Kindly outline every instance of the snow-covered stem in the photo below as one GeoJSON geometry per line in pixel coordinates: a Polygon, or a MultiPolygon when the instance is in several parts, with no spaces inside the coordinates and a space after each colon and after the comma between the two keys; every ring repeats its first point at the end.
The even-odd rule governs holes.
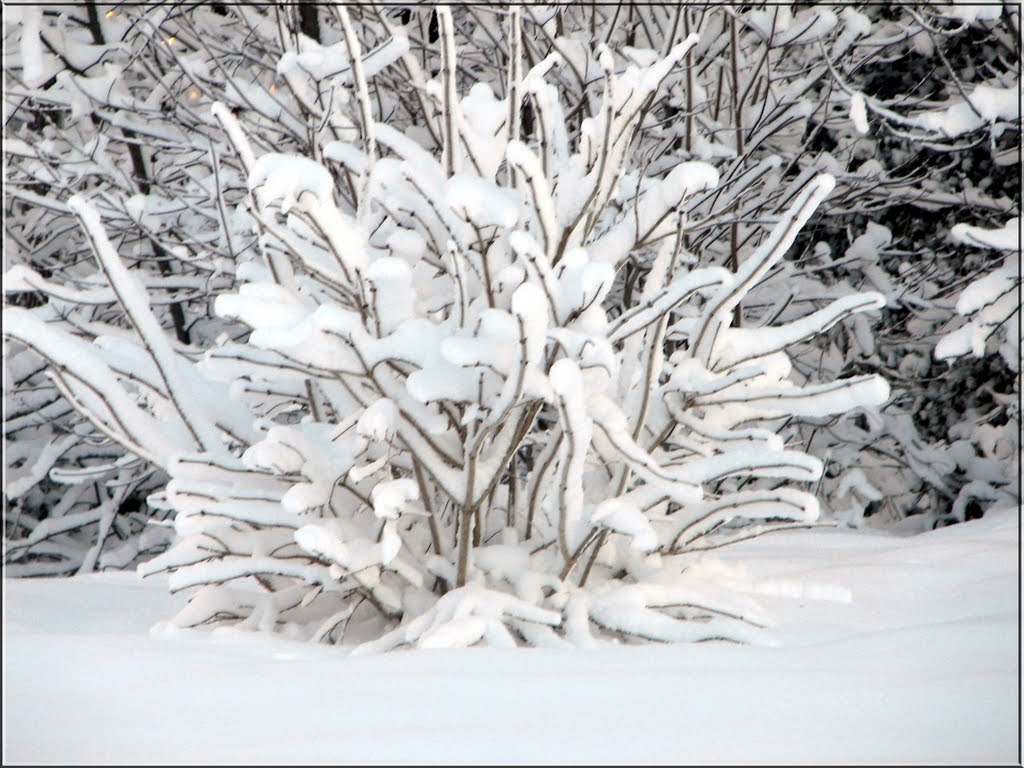
{"type": "Polygon", "coordinates": [[[351,22],[348,11],[342,4],[331,6],[341,25],[351,65],[360,114],[362,135],[366,143],[365,153],[367,158],[361,178],[359,201],[363,201],[366,195],[365,184],[369,171],[377,158],[376,134],[375,125],[367,80],[364,73],[361,48],[351,22]]]}

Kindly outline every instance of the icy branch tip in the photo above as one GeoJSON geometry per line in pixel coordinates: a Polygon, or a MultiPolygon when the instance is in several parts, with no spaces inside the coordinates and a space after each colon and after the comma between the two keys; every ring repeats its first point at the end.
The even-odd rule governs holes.
{"type": "Polygon", "coordinates": [[[223,120],[228,114],[228,108],[222,103],[224,102],[216,101],[211,105],[211,114],[219,120],[223,120]]]}
{"type": "Polygon", "coordinates": [[[80,193],[76,193],[69,198],[67,202],[68,208],[77,216],[81,218],[95,212],[86,198],[80,193]]]}
{"type": "Polygon", "coordinates": [[[820,196],[822,199],[832,192],[835,187],[836,181],[835,177],[831,174],[826,173],[818,175],[815,179],[816,187],[815,194],[820,196]]]}
{"type": "Polygon", "coordinates": [[[671,60],[679,60],[701,39],[697,33],[692,33],[677,45],[673,47],[667,58],[671,60]]]}

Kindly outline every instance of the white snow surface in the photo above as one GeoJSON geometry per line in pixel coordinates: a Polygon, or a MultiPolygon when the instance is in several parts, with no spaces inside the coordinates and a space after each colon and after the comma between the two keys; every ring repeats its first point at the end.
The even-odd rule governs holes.
{"type": "Polygon", "coordinates": [[[410,651],[350,658],[338,647],[318,646],[269,635],[228,629],[172,631],[163,623],[179,605],[159,579],[142,581],[133,573],[111,572],[67,579],[5,579],[3,762],[20,764],[339,763],[833,764],[838,763],[1019,764],[1019,509],[1002,509],[970,522],[906,538],[868,530],[826,529],[781,532],[692,557],[692,571],[756,600],[771,623],[775,647],[714,642],[670,645],[599,644],[592,650],[486,648],[410,651]]]}

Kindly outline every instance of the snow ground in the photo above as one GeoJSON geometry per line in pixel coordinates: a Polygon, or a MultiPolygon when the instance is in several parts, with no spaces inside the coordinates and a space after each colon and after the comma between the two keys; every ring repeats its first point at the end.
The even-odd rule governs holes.
{"type": "Polygon", "coordinates": [[[1019,510],[1003,510],[972,522],[904,539],[865,531],[814,530],[773,534],[714,553],[697,567],[755,595],[773,617],[776,647],[712,643],[673,646],[617,645],[579,652],[491,649],[420,651],[348,659],[337,649],[241,632],[149,632],[179,606],[161,583],[123,572],[76,578],[6,580],[4,643],[4,763],[605,763],[839,763],[1018,764],[1019,744],[1019,510]]]}

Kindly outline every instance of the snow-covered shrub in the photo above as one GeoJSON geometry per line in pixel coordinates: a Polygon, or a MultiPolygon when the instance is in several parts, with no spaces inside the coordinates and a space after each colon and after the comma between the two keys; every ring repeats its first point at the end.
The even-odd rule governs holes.
{"type": "MultiPolygon", "coordinates": [[[[205,8],[185,17],[161,9],[101,6],[91,0],[69,7],[22,6],[5,15],[5,126],[5,298],[32,311],[39,319],[86,340],[101,336],[124,336],[129,324],[68,203],[74,193],[88,193],[103,216],[106,230],[143,281],[159,322],[172,332],[179,352],[194,355],[224,328],[209,324],[208,297],[233,285],[234,257],[249,245],[239,234],[233,206],[244,193],[244,184],[229,158],[223,165],[211,151],[212,141],[222,141],[208,108],[210,67],[197,52],[197,25],[208,45],[224,44],[227,27],[205,8]]],[[[127,451],[76,413],[43,371],[46,362],[15,341],[5,346],[6,459],[5,554],[9,573],[53,574],[123,566],[167,543],[162,528],[151,526],[144,498],[167,481],[151,463],[127,451]]]]}
{"type": "MultiPolygon", "coordinates": [[[[969,284],[959,296],[955,307],[964,324],[943,336],[935,348],[935,357],[940,360],[955,360],[969,354],[981,359],[996,350],[1008,369],[1019,375],[1021,342],[1019,316],[1021,310],[1020,239],[1019,219],[1014,218],[998,229],[992,230],[961,223],[952,227],[951,236],[963,245],[992,250],[1006,257],[1001,266],[969,284]]],[[[970,503],[985,502],[1020,507],[1020,477],[1019,473],[1020,439],[1019,380],[1016,392],[1006,394],[993,413],[982,414],[972,409],[965,410],[963,420],[951,425],[949,433],[952,442],[949,450],[963,481],[950,513],[951,520],[962,521],[967,517],[970,503]]],[[[978,381],[975,386],[990,387],[991,383],[978,381]]]]}
{"type": "MultiPolygon", "coordinates": [[[[212,304],[217,294],[253,291],[266,276],[307,303],[359,309],[396,285],[414,297],[419,320],[451,301],[461,307],[490,285],[487,308],[517,314],[495,268],[514,258],[489,228],[520,228],[546,251],[544,198],[521,200],[521,158],[501,144],[516,137],[537,156],[554,205],[588,211],[571,229],[554,206],[556,247],[581,246],[615,275],[598,299],[610,323],[629,314],[660,281],[697,266],[737,270],[775,222],[824,172],[836,183],[791,247],[732,307],[734,330],[802,324],[805,317],[827,318],[853,294],[876,290],[886,300],[878,330],[857,312],[787,345],[792,381],[813,384],[877,372],[896,384],[891,403],[775,420],[778,438],[822,459],[827,469],[813,487],[829,515],[856,522],[879,507],[892,520],[929,506],[929,523],[953,505],[964,483],[955,458],[942,443],[963,389],[927,372],[937,335],[952,316],[957,292],[984,260],[949,259],[939,245],[950,219],[988,222],[1020,211],[1012,158],[1020,122],[1006,96],[1019,82],[1012,29],[1019,12],[969,14],[956,7],[791,8],[656,6],[466,7],[454,9],[291,6],[107,7],[88,1],[72,8],[20,9],[21,20],[5,18],[8,136],[5,153],[15,184],[6,186],[5,293],[45,323],[97,348],[130,399],[174,432],[192,433],[166,385],[146,362],[131,318],[110,288],[69,200],[82,192],[144,291],[175,355],[199,364],[200,377],[228,385],[218,396],[198,384],[214,415],[246,403],[231,423],[213,427],[236,459],[274,424],[336,423],[350,413],[332,409],[331,378],[303,364],[299,383],[271,381],[279,352],[253,350],[268,331],[259,327],[246,345],[248,318],[212,304]],[[319,178],[317,189],[369,230],[366,270],[384,253],[417,266],[421,252],[438,273],[423,288],[421,276],[332,273],[341,232],[310,227],[301,198],[278,205],[288,167],[319,178]],[[594,135],[629,67],[646,72],[692,31],[701,37],[663,75],[623,136],[594,135]],[[648,222],[649,188],[703,167],[707,187],[679,197],[653,233],[628,234],[648,222]],[[452,194],[429,173],[401,183],[380,176],[396,157],[418,169],[417,147],[458,181],[452,194]],[[607,196],[571,199],[592,157],[607,163],[607,196]],[[479,224],[477,206],[512,198],[518,218],[479,224]],[[306,158],[305,167],[262,158],[270,151],[306,158]],[[659,249],[675,237],[678,254],[667,268],[659,249]],[[496,255],[473,261],[484,244],[496,255]],[[465,235],[453,221],[482,231],[465,235]]],[[[197,444],[169,441],[159,458],[125,446],[125,425],[83,419],[46,375],[41,358],[14,338],[7,344],[8,464],[7,558],[28,573],[125,564],[160,540],[138,500],[166,483],[170,452],[197,444]],[[115,553],[105,541],[111,528],[126,542],[115,553]],[[103,505],[118,497],[113,520],[103,505]]],[[[527,482],[559,415],[558,402],[519,394],[520,411],[544,402],[494,485],[487,509],[511,492],[520,506],[527,482]]],[[[505,367],[451,361],[477,371],[479,414],[462,399],[439,405],[461,440],[487,418],[505,367]]],[[[663,379],[690,350],[689,322],[704,309],[701,291],[666,320],[663,379]]],[[[423,475],[430,502],[447,526],[462,503],[423,475]]],[[[545,354],[574,359],[588,381],[595,375],[561,332],[545,354]]],[[[633,425],[631,389],[607,362],[618,405],[633,425]]],[[[602,552],[590,571],[608,557],[607,533],[583,553],[602,552]]],[[[638,440],[661,462],[660,432],[638,440]]],[[[661,379],[644,412],[660,419],[661,379]]],[[[387,368],[404,383],[415,371],[391,360],[387,368]]],[[[463,331],[476,339],[509,331],[482,326],[463,331]]],[[[618,365],[639,370],[615,343],[618,365]]],[[[176,505],[157,494],[159,518],[176,505]]],[[[396,480],[414,478],[400,459],[396,480]]],[[[992,453],[1005,471],[1013,459],[992,453]]]]}
{"type": "MultiPolygon", "coordinates": [[[[360,116],[358,138],[324,142],[321,158],[253,151],[245,130],[221,104],[213,107],[246,169],[262,256],[240,268],[241,289],[217,298],[216,312],[254,329],[245,343],[223,340],[195,365],[174,349],[152,313],[141,284],[105,236],[98,211],[80,196],[70,201],[136,334],[134,342],[103,338],[91,347],[20,308],[5,310],[5,333],[48,359],[58,387],[101,431],[172,477],[157,505],[174,508],[178,542],[142,568],[144,573],[171,571],[171,588],[194,593],[177,621],[187,626],[227,618],[337,642],[360,605],[373,606],[354,635],[366,650],[471,643],[593,644],[595,632],[668,640],[751,637],[750,606],[685,571],[686,555],[781,527],[815,523],[818,501],[800,485],[819,479],[821,461],[785,444],[777,428],[793,418],[841,413],[888,399],[885,380],[871,375],[796,385],[786,348],[885,302],[878,293],[853,293],[799,319],[778,326],[734,327],[735,309],[783,256],[835,182],[823,174],[790,189],[788,204],[768,217],[757,245],[738,256],[735,270],[706,265],[686,245],[686,234],[701,224],[685,215],[684,203],[719,186],[719,173],[705,162],[689,161],[660,174],[636,174],[634,146],[660,86],[698,39],[693,35],[655,60],[619,67],[610,51],[601,52],[602,93],[570,144],[557,91],[547,79],[550,59],[510,75],[516,99],[531,94],[539,128],[535,142],[523,142],[512,104],[481,82],[462,90],[454,72],[458,54],[449,11],[438,12],[444,65],[427,94],[437,102],[438,153],[373,115],[364,69],[350,68],[360,116]],[[635,257],[650,263],[642,285],[625,301],[607,302],[618,272],[635,257]]],[[[348,13],[337,10],[343,30],[352,32],[348,13]]]]}
{"type": "MultiPolygon", "coordinates": [[[[102,217],[105,231],[142,282],[158,322],[172,334],[176,351],[194,360],[222,333],[237,335],[246,331],[212,316],[212,297],[236,286],[235,270],[256,246],[245,205],[246,175],[209,106],[216,100],[232,112],[258,148],[312,153],[311,135],[323,116],[307,107],[276,67],[285,55],[317,43],[293,34],[283,35],[272,9],[214,4],[196,7],[106,5],[87,0],[74,6],[17,6],[5,15],[5,178],[4,291],[7,302],[31,309],[38,319],[85,340],[129,334],[132,324],[93,258],[89,240],[69,203],[74,194],[85,194],[102,217]]],[[[12,574],[55,574],[127,565],[167,543],[162,529],[150,524],[145,497],[167,482],[162,470],[124,448],[77,413],[45,374],[45,361],[15,341],[5,345],[5,558],[12,574]]]]}
{"type": "MultiPolygon", "coordinates": [[[[812,424],[801,438],[828,466],[819,490],[829,510],[847,506],[833,497],[848,470],[880,488],[888,519],[918,511],[925,500],[940,514],[956,497],[952,459],[935,442],[959,397],[939,397],[925,375],[935,332],[953,313],[946,295],[962,283],[962,260],[947,260],[931,243],[942,236],[946,212],[969,206],[981,219],[1014,210],[1013,158],[1020,125],[1009,97],[1020,77],[1012,64],[1014,10],[975,13],[956,7],[748,8],[645,6],[525,7],[515,14],[483,6],[453,10],[451,32],[474,80],[501,94],[521,83],[509,77],[508,61],[547,62],[571,145],[579,141],[583,118],[602,97],[601,40],[618,53],[617,67],[649,64],[680,37],[696,30],[702,38],[665,78],[633,146],[638,174],[658,176],[682,161],[701,159],[719,170],[719,187],[690,201],[684,245],[708,263],[731,266],[750,237],[760,237],[762,215],[787,206],[786,196],[822,171],[835,176],[837,187],[784,263],[735,310],[739,323],[786,323],[865,286],[880,291],[888,302],[876,340],[859,317],[789,349],[798,373],[822,379],[860,370],[879,371],[896,384],[896,395],[886,409],[812,424]],[[957,163],[954,175],[929,159],[934,147],[957,163]],[[931,258],[921,276],[909,253],[931,258]],[[937,58],[952,78],[931,76],[937,58]],[[917,104],[921,83],[933,100],[917,104]]],[[[74,192],[88,192],[110,235],[142,270],[157,316],[194,358],[223,332],[242,336],[244,330],[211,316],[211,298],[235,286],[235,271],[256,246],[244,205],[245,173],[208,105],[223,102],[257,151],[290,151],[317,159],[328,137],[351,139],[362,107],[351,94],[350,41],[360,48],[373,111],[435,153],[442,147],[437,95],[426,84],[443,69],[437,14],[431,9],[352,8],[349,34],[333,9],[302,3],[284,10],[213,3],[200,7],[109,6],[86,0],[78,6],[13,8],[5,17],[7,166],[5,251],[5,292],[15,303],[40,307],[39,316],[85,338],[123,329],[128,323],[93,265],[87,241],[66,203],[74,192]]],[[[41,360],[11,344],[4,396],[9,405],[7,534],[22,544],[47,516],[83,512],[55,526],[98,519],[99,483],[116,482],[117,462],[133,461],[72,411],[45,377],[41,360]],[[78,486],[79,500],[65,510],[63,492],[72,477],[78,486]]],[[[51,536],[46,527],[8,554],[20,561],[15,570],[62,572],[79,569],[103,532],[92,523],[51,536]]],[[[100,556],[101,568],[128,561],[134,534],[145,521],[144,495],[165,480],[137,461],[130,491],[113,523],[126,548],[100,556]]],[[[653,262],[639,251],[620,270],[607,302],[629,304],[653,262]]],[[[524,139],[557,128],[538,125],[533,101],[550,96],[526,89],[516,119],[524,139]]]]}
{"type": "MultiPolygon", "coordinates": [[[[774,279],[765,281],[743,304],[744,322],[782,322],[851,290],[877,290],[887,298],[881,321],[871,331],[857,318],[790,350],[797,373],[815,378],[877,371],[893,384],[894,395],[887,407],[809,423],[800,428],[807,449],[827,464],[818,492],[827,510],[858,525],[864,513],[882,525],[913,515],[907,529],[929,527],[952,511],[963,481],[949,447],[948,425],[958,422],[960,406],[973,399],[979,381],[999,399],[1017,390],[1003,369],[986,382],[986,372],[961,369],[946,377],[932,362],[934,349],[965,282],[987,270],[984,260],[948,250],[947,232],[956,221],[1000,222],[1019,212],[1019,8],[1008,6],[978,12],[973,6],[814,7],[796,11],[781,6],[739,12],[735,38],[726,15],[693,13],[708,34],[702,44],[722,53],[718,61],[725,76],[698,78],[712,107],[691,121],[698,135],[713,137],[736,153],[726,167],[751,169],[774,153],[782,162],[781,178],[766,173],[765,188],[754,186],[742,218],[757,218],[757,200],[768,199],[796,173],[830,172],[838,185],[774,279]],[[766,103],[756,97],[735,119],[730,98],[731,73],[743,84],[741,104],[761,90],[771,93],[766,103]],[[723,118],[709,124],[708,111],[723,118]]],[[[722,251],[731,240],[729,213],[708,235],[722,251]]],[[[999,416],[999,403],[982,398],[974,417],[999,416]]],[[[1003,471],[1015,471],[1011,456],[1003,471]]]]}
{"type": "MultiPolygon", "coordinates": [[[[550,71],[565,104],[570,138],[576,137],[584,106],[601,98],[597,40],[604,40],[637,64],[672,45],[673,35],[699,31],[701,40],[666,80],[637,144],[638,167],[651,174],[694,158],[713,164],[720,172],[719,188],[688,203],[687,215],[702,222],[685,234],[686,245],[707,263],[731,265],[749,239],[759,237],[762,216],[786,205],[789,193],[820,172],[835,176],[837,186],[775,273],[755,289],[736,310],[738,323],[757,325],[791,321],[855,290],[877,290],[887,298],[882,322],[871,330],[857,317],[790,349],[797,374],[817,378],[878,371],[895,385],[895,397],[877,413],[870,409],[800,428],[809,451],[826,461],[828,471],[818,489],[827,510],[843,514],[850,500],[835,496],[847,473],[862,473],[883,497],[864,505],[882,523],[927,511],[915,525],[927,525],[950,509],[958,491],[944,428],[960,396],[944,397],[927,373],[938,330],[951,318],[957,292],[975,264],[945,255],[945,231],[969,209],[977,222],[1012,215],[1019,207],[1019,117],[1014,96],[1020,88],[1015,39],[1019,16],[1015,7],[976,13],[955,6],[841,8],[638,6],[522,9],[533,62],[555,51],[566,61],[550,71]]],[[[509,44],[484,12],[462,17],[463,39],[478,63],[509,44]]],[[[626,300],[651,263],[642,253],[628,262],[609,297],[626,300]]]]}
{"type": "Polygon", "coordinates": [[[995,348],[1011,369],[1018,371],[1020,366],[1020,336],[1012,321],[1020,311],[1020,220],[1014,217],[998,230],[990,230],[961,223],[952,227],[951,234],[956,241],[966,245],[991,249],[1007,254],[1002,265],[966,287],[957,299],[956,313],[965,319],[964,324],[941,339],[935,350],[936,358],[942,360],[959,358],[969,353],[982,358],[988,349],[995,348]]]}

